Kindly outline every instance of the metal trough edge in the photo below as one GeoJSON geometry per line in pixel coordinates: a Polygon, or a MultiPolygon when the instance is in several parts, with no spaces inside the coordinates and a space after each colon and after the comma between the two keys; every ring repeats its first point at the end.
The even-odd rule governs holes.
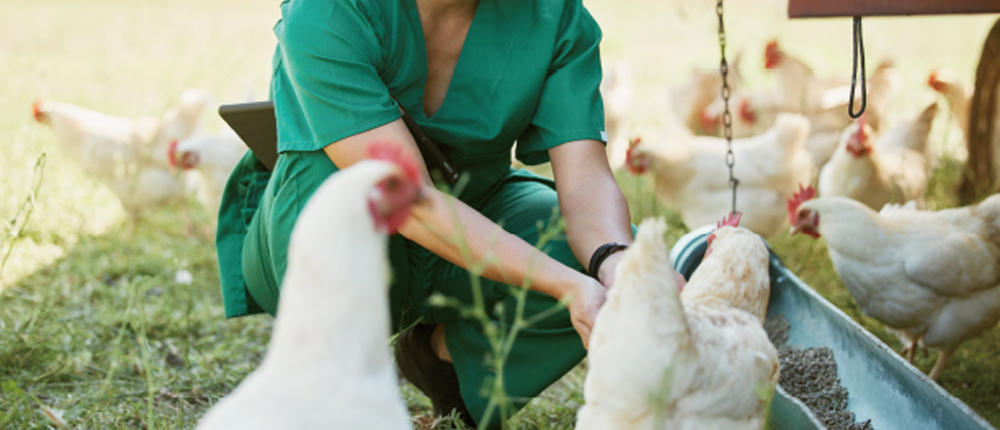
{"type": "Polygon", "coordinates": [[[779,386],[776,389],[775,394],[770,405],[769,418],[771,424],[778,430],[824,430],[827,428],[822,423],[804,403],[789,394],[779,386]]]}
{"type": "MultiPolygon", "coordinates": [[[[768,314],[783,314],[790,324],[788,345],[802,348],[826,346],[833,350],[841,383],[849,392],[847,409],[855,414],[859,422],[870,418],[875,430],[906,429],[996,429],[962,402],[950,394],[798,278],[772,251],[770,261],[771,291],[768,314]]],[[[771,404],[771,422],[779,430],[825,428],[803,404],[779,389],[771,404]]],[[[692,231],[678,240],[671,250],[670,256],[676,270],[688,277],[697,267],[707,247],[704,240],[714,227],[705,226],[692,231]]]]}
{"type": "Polygon", "coordinates": [[[790,323],[789,344],[800,348],[826,346],[833,349],[842,385],[849,390],[848,410],[854,412],[859,420],[871,418],[874,429],[994,429],[989,423],[961,401],[949,393],[847,315],[808,286],[783,265],[779,258],[771,253],[771,297],[768,313],[782,313],[790,323]]]}

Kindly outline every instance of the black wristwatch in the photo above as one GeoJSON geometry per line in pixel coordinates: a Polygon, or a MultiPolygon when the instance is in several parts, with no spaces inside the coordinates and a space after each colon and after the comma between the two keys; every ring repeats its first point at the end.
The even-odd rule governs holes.
{"type": "Polygon", "coordinates": [[[588,266],[588,273],[599,282],[598,273],[600,267],[604,260],[612,254],[619,251],[626,249],[628,245],[616,242],[611,242],[600,246],[593,253],[588,266]]]}

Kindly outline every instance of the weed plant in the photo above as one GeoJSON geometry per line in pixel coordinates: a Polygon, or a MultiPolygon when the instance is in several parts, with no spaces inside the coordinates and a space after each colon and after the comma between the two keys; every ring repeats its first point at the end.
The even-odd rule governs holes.
{"type": "Polygon", "coordinates": [[[3,270],[6,266],[9,258],[17,242],[23,235],[31,218],[31,216],[37,204],[37,196],[42,184],[44,169],[46,158],[46,154],[42,153],[37,160],[34,168],[31,188],[27,196],[17,210],[13,218],[8,222],[6,231],[0,233],[0,295],[2,295],[4,289],[3,276],[3,270]]]}
{"type": "MultiPolygon", "coordinates": [[[[566,297],[563,301],[547,310],[525,318],[524,308],[532,282],[536,259],[530,261],[526,276],[521,285],[513,287],[510,291],[516,302],[512,320],[507,321],[507,312],[501,300],[493,309],[488,309],[483,297],[481,278],[487,265],[500,265],[499,259],[492,254],[477,258],[472,254],[470,246],[452,199],[449,203],[448,209],[456,232],[451,239],[458,246],[469,273],[473,301],[472,305],[437,293],[430,298],[431,306],[455,308],[461,317],[476,320],[481,326],[491,348],[487,358],[490,368],[495,370],[495,376],[491,376],[483,385],[483,395],[489,399],[479,427],[483,430],[497,414],[504,430],[510,428],[509,421],[514,411],[511,399],[504,384],[507,359],[520,331],[526,329],[566,308],[565,303],[573,297],[566,297]]],[[[552,240],[561,236],[564,230],[564,223],[556,208],[549,220],[538,220],[536,227],[540,233],[535,248],[540,251],[552,240]]],[[[467,183],[469,177],[464,174],[452,194],[457,196],[467,183]]]]}

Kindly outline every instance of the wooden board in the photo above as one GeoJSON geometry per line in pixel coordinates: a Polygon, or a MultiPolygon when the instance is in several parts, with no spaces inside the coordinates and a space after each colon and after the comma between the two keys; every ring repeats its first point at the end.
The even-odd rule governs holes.
{"type": "Polygon", "coordinates": [[[921,15],[934,14],[962,14],[985,13],[1000,13],[1000,0],[789,0],[788,7],[788,18],[829,17],[921,15]]]}
{"type": "Polygon", "coordinates": [[[959,192],[960,201],[963,205],[973,203],[985,196],[997,192],[997,152],[998,136],[997,123],[1000,112],[998,108],[998,96],[1000,96],[1000,19],[991,29],[984,44],[977,71],[974,94],[970,103],[970,111],[967,140],[968,158],[959,192]]]}

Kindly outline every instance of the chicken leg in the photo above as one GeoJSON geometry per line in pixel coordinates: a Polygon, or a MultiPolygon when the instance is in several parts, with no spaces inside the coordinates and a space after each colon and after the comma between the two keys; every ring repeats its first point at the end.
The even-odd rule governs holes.
{"type": "MultiPolygon", "coordinates": [[[[922,339],[922,336],[916,338],[910,339],[907,335],[906,337],[908,342],[906,346],[900,351],[900,355],[906,355],[909,363],[912,364],[915,356],[915,352],[922,339]]],[[[926,356],[926,348],[922,348],[925,356],[926,356]]]]}
{"type": "Polygon", "coordinates": [[[943,350],[940,355],[936,363],[928,376],[931,380],[937,381],[947,362],[956,349],[952,348],[954,349],[943,350]]]}

